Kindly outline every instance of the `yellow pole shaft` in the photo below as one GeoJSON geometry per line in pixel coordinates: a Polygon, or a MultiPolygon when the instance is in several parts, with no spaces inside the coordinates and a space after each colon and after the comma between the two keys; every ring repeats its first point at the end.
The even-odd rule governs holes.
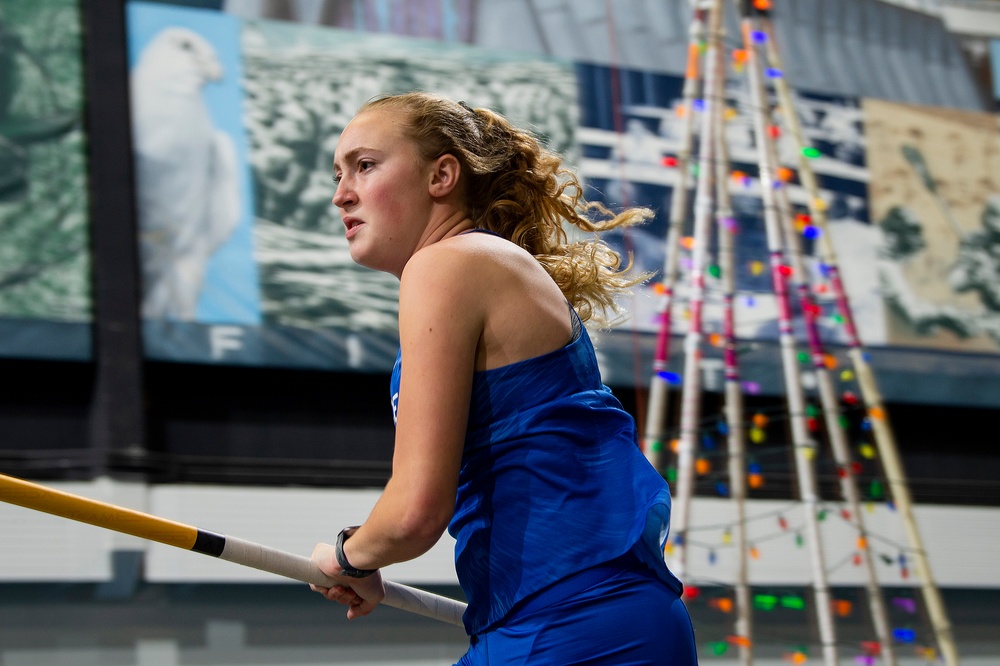
{"type": "Polygon", "coordinates": [[[169,545],[190,550],[194,546],[198,533],[198,528],[130,509],[75,495],[5,475],[0,474],[0,501],[39,511],[169,545]]]}
{"type": "MultiPolygon", "coordinates": [[[[61,491],[5,475],[0,474],[0,501],[195,552],[304,582],[328,586],[338,582],[320,570],[317,564],[308,558],[233,537],[224,536],[152,515],[61,491]]],[[[383,579],[385,594],[382,604],[459,626],[464,626],[463,617],[467,605],[453,599],[383,579]]]]}

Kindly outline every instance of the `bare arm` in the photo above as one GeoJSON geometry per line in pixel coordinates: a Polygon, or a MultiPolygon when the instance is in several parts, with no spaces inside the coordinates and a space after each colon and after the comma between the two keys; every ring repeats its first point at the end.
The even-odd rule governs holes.
{"type": "MultiPolygon", "coordinates": [[[[434,245],[412,256],[401,277],[399,326],[402,351],[402,369],[392,476],[366,522],[344,543],[344,552],[351,565],[360,569],[373,569],[420,556],[438,542],[453,514],[468,415],[477,344],[482,333],[484,305],[481,290],[475,286],[473,260],[465,254],[434,245]]],[[[322,569],[334,575],[340,569],[330,548],[313,554],[322,569]]],[[[362,585],[347,579],[361,594],[362,585]]]]}

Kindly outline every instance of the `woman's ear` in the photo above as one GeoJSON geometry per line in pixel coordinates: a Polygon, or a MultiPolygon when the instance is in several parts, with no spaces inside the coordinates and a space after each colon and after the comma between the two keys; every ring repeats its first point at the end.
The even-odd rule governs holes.
{"type": "Polygon", "coordinates": [[[435,159],[432,165],[429,192],[431,196],[438,197],[446,196],[456,190],[462,166],[454,155],[447,153],[435,159]]]}

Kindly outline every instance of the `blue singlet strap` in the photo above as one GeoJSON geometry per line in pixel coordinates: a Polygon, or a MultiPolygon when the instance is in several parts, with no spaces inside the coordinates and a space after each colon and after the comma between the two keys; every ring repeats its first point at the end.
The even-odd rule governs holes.
{"type": "Polygon", "coordinates": [[[491,230],[477,227],[460,232],[459,235],[463,235],[469,233],[484,233],[492,235],[497,237],[504,238],[500,234],[491,230]]]}

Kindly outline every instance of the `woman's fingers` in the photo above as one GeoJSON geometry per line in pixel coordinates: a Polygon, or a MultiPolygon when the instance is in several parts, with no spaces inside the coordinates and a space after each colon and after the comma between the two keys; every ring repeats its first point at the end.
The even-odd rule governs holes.
{"type": "Polygon", "coordinates": [[[336,559],[335,551],[335,547],[329,544],[323,543],[318,543],[314,548],[311,558],[317,565],[323,573],[329,576],[334,576],[338,574],[340,569],[336,559]]]}
{"type": "Polygon", "coordinates": [[[362,602],[352,606],[348,611],[348,618],[352,619],[366,615],[372,612],[381,602],[385,596],[385,592],[384,583],[381,576],[381,572],[377,572],[371,576],[353,582],[354,591],[362,602]]]}
{"type": "MultiPolygon", "coordinates": [[[[320,594],[325,598],[349,606],[347,614],[350,620],[370,614],[384,598],[385,594],[384,585],[379,571],[373,575],[362,579],[355,579],[350,582],[351,587],[335,585],[330,587],[310,584],[310,589],[320,594]]],[[[339,569],[336,559],[334,547],[324,543],[316,544],[311,558],[323,572],[330,576],[337,576],[339,569]]]]}
{"type": "Polygon", "coordinates": [[[347,613],[348,620],[351,620],[368,615],[378,606],[378,602],[362,599],[358,596],[357,603],[351,603],[347,613]]]}
{"type": "Polygon", "coordinates": [[[310,584],[310,589],[320,594],[328,600],[335,601],[347,605],[355,605],[360,604],[362,600],[355,591],[350,588],[341,586],[325,587],[310,584]]]}

